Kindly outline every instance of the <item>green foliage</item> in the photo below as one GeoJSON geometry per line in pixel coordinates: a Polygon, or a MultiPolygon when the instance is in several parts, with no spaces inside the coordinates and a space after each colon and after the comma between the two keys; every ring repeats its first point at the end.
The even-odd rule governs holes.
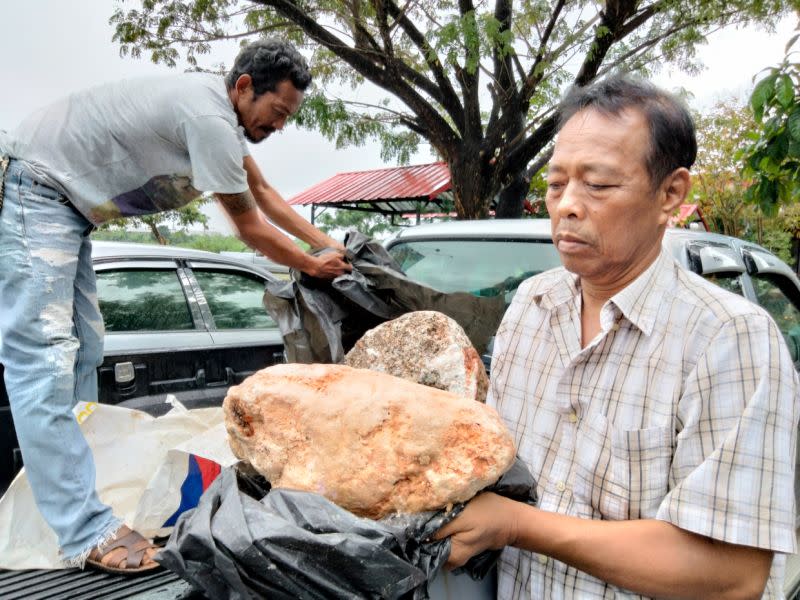
{"type": "Polygon", "coordinates": [[[381,158],[385,161],[395,160],[399,164],[408,164],[413,153],[417,151],[420,139],[418,135],[410,131],[394,131],[386,127],[386,118],[365,114],[352,115],[348,110],[346,103],[340,99],[331,99],[321,93],[312,91],[305,98],[300,108],[293,119],[298,126],[307,129],[316,129],[328,139],[335,142],[337,149],[352,146],[361,146],[369,139],[374,138],[381,141],[381,158]]]}
{"type": "Polygon", "coordinates": [[[792,250],[792,234],[784,229],[782,220],[778,219],[776,222],[768,224],[772,226],[765,227],[762,235],[761,244],[775,254],[785,262],[789,264],[793,263],[792,250]]]}
{"type": "Polygon", "coordinates": [[[718,102],[708,113],[694,115],[698,141],[698,153],[693,172],[692,196],[694,202],[699,204],[705,218],[712,230],[738,237],[747,229],[751,213],[745,210],[743,199],[748,182],[742,173],[741,151],[750,141],[755,131],[755,121],[749,108],[733,101],[718,102]]]}
{"type": "MultiPolygon", "coordinates": [[[[183,231],[171,232],[162,228],[161,233],[170,245],[214,252],[229,251],[249,251],[248,247],[236,237],[214,233],[208,233],[194,234],[183,231]]],[[[158,243],[150,232],[136,231],[121,229],[96,230],[92,235],[93,239],[102,240],[153,244],[158,243]]]]}
{"type": "Polygon", "coordinates": [[[743,152],[758,135],[756,122],[750,106],[743,106],[734,101],[722,101],[704,114],[695,114],[694,119],[697,127],[698,155],[693,172],[692,201],[698,203],[711,230],[756,242],[766,247],[787,262],[791,262],[792,231],[789,212],[783,211],[771,216],[765,215],[758,204],[743,201],[751,182],[745,174],[743,152]]]}
{"type": "Polygon", "coordinates": [[[96,240],[138,243],[153,244],[157,243],[150,232],[140,231],[135,231],[120,229],[109,229],[99,228],[92,233],[92,239],[96,240]]]}
{"type": "Polygon", "coordinates": [[[748,201],[758,204],[766,215],[776,215],[781,205],[796,203],[800,198],[800,93],[800,64],[795,62],[798,51],[792,49],[798,38],[796,34],[787,45],[786,56],[780,65],[766,69],[766,73],[757,82],[751,95],[750,102],[758,128],[758,134],[742,154],[745,161],[744,173],[753,180],[746,195],[748,201]]]}
{"type": "Polygon", "coordinates": [[[155,241],[161,244],[166,244],[170,226],[183,230],[192,225],[200,224],[207,230],[208,217],[199,208],[211,198],[207,197],[201,197],[178,209],[147,215],[114,219],[100,226],[99,231],[131,228],[135,229],[143,227],[149,229],[155,241]]]}
{"type": "Polygon", "coordinates": [[[385,234],[398,230],[397,226],[392,225],[389,217],[378,213],[346,209],[327,209],[331,212],[326,211],[318,216],[315,224],[324,232],[330,235],[336,232],[354,229],[372,238],[382,238],[385,234]]]}
{"type": "MultiPolygon", "coordinates": [[[[199,66],[198,56],[208,52],[213,42],[222,39],[247,39],[276,34],[291,40],[309,56],[316,83],[295,123],[317,130],[341,147],[380,140],[383,160],[405,163],[423,140],[450,165],[456,206],[460,217],[473,218],[485,214],[489,203],[508,182],[531,177],[526,168],[545,151],[554,134],[552,123],[554,104],[566,86],[574,82],[587,83],[599,75],[619,69],[646,74],[668,62],[694,74],[702,68],[697,51],[706,41],[706,35],[722,27],[758,24],[771,29],[779,17],[800,8],[800,0],[661,0],[650,2],[575,0],[564,3],[535,0],[472,3],[449,0],[382,1],[288,0],[136,0],[116,9],[111,18],[122,55],[143,56],[175,66],[183,49],[190,65],[199,66]]],[[[794,88],[783,77],[774,81],[768,98],[787,103],[794,88]]],[[[757,163],[768,170],[781,163],[779,154],[757,163]]],[[[782,145],[790,152],[794,138],[790,132],[782,145]]],[[[800,130],[800,114],[793,125],[792,131],[800,130]]]]}
{"type": "Polygon", "coordinates": [[[798,265],[800,245],[800,148],[800,66],[797,60],[798,51],[796,46],[800,33],[796,33],[787,43],[785,59],[778,65],[767,69],[757,83],[751,95],[750,102],[757,124],[757,132],[753,135],[750,143],[741,154],[744,161],[743,173],[752,180],[745,196],[747,201],[757,206],[768,217],[757,230],[759,241],[788,262],[798,265]]]}
{"type": "Polygon", "coordinates": [[[184,232],[176,232],[170,235],[170,244],[177,246],[213,252],[232,251],[241,252],[250,251],[250,248],[243,242],[234,236],[215,233],[191,234],[184,232]]]}

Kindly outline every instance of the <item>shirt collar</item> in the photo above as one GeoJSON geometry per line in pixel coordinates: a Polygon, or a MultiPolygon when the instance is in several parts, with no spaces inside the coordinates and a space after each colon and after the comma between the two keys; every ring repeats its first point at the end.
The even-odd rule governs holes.
{"type": "MultiPolygon", "coordinates": [[[[652,332],[659,309],[665,295],[674,289],[675,272],[672,268],[674,262],[667,250],[662,246],[659,255],[653,263],[628,286],[609,299],[602,312],[606,312],[612,304],[634,325],[647,335],[652,332]]],[[[574,301],[579,297],[581,289],[579,277],[563,268],[551,280],[549,284],[542,287],[533,297],[533,301],[543,310],[551,310],[563,304],[574,301]]]]}
{"type": "Polygon", "coordinates": [[[666,248],[662,246],[659,255],[653,263],[629,285],[611,298],[608,302],[616,306],[623,315],[634,325],[647,335],[651,333],[654,327],[658,313],[665,297],[675,289],[674,284],[675,280],[674,261],[666,248]]]}
{"type": "Polygon", "coordinates": [[[578,276],[568,271],[563,266],[552,271],[553,275],[548,282],[541,286],[533,295],[532,299],[539,307],[545,310],[551,310],[562,304],[573,301],[576,297],[580,295],[580,284],[578,276]]]}

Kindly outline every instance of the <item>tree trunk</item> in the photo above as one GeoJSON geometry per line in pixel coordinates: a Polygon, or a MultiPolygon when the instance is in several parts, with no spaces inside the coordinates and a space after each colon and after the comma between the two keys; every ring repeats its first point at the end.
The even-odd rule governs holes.
{"type": "Polygon", "coordinates": [[[489,178],[482,177],[480,159],[477,153],[472,153],[469,157],[458,156],[449,164],[455,206],[458,219],[470,220],[488,218],[488,203],[483,185],[489,178]]]}
{"type": "Polygon", "coordinates": [[[522,172],[514,176],[510,184],[503,189],[499,195],[495,213],[495,218],[521,218],[523,215],[523,204],[529,189],[529,183],[522,172]]]}
{"type": "MultiPolygon", "coordinates": [[[[524,167],[512,174],[509,182],[505,177],[501,179],[503,187],[499,194],[495,210],[495,218],[521,218],[523,213],[523,204],[529,188],[529,182],[526,178],[524,167]]],[[[509,123],[509,128],[507,134],[507,139],[515,139],[521,135],[524,127],[524,116],[521,112],[514,115],[513,121],[509,123]]]]}
{"type": "Polygon", "coordinates": [[[168,245],[167,239],[163,237],[155,223],[148,223],[149,226],[153,235],[160,245],[168,245]]]}

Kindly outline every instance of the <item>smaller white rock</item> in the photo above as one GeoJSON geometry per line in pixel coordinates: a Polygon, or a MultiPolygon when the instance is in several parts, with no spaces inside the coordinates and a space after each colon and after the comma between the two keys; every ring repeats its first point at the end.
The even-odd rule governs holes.
{"type": "Polygon", "coordinates": [[[488,378],[480,357],[462,328],[456,321],[441,313],[433,311],[415,311],[384,323],[366,332],[345,357],[344,365],[387,373],[407,380],[454,393],[483,403],[488,389],[488,378]]]}

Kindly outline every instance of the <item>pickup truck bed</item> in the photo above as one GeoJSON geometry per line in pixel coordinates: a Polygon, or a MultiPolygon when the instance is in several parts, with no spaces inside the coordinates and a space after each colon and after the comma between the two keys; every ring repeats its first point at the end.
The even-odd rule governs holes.
{"type": "Polygon", "coordinates": [[[68,569],[57,570],[0,571],[0,597],[4,600],[86,600],[100,598],[106,600],[125,599],[148,600],[204,600],[205,596],[192,590],[191,586],[172,572],[164,570],[152,574],[134,577],[107,574],[89,570],[68,569]]]}

